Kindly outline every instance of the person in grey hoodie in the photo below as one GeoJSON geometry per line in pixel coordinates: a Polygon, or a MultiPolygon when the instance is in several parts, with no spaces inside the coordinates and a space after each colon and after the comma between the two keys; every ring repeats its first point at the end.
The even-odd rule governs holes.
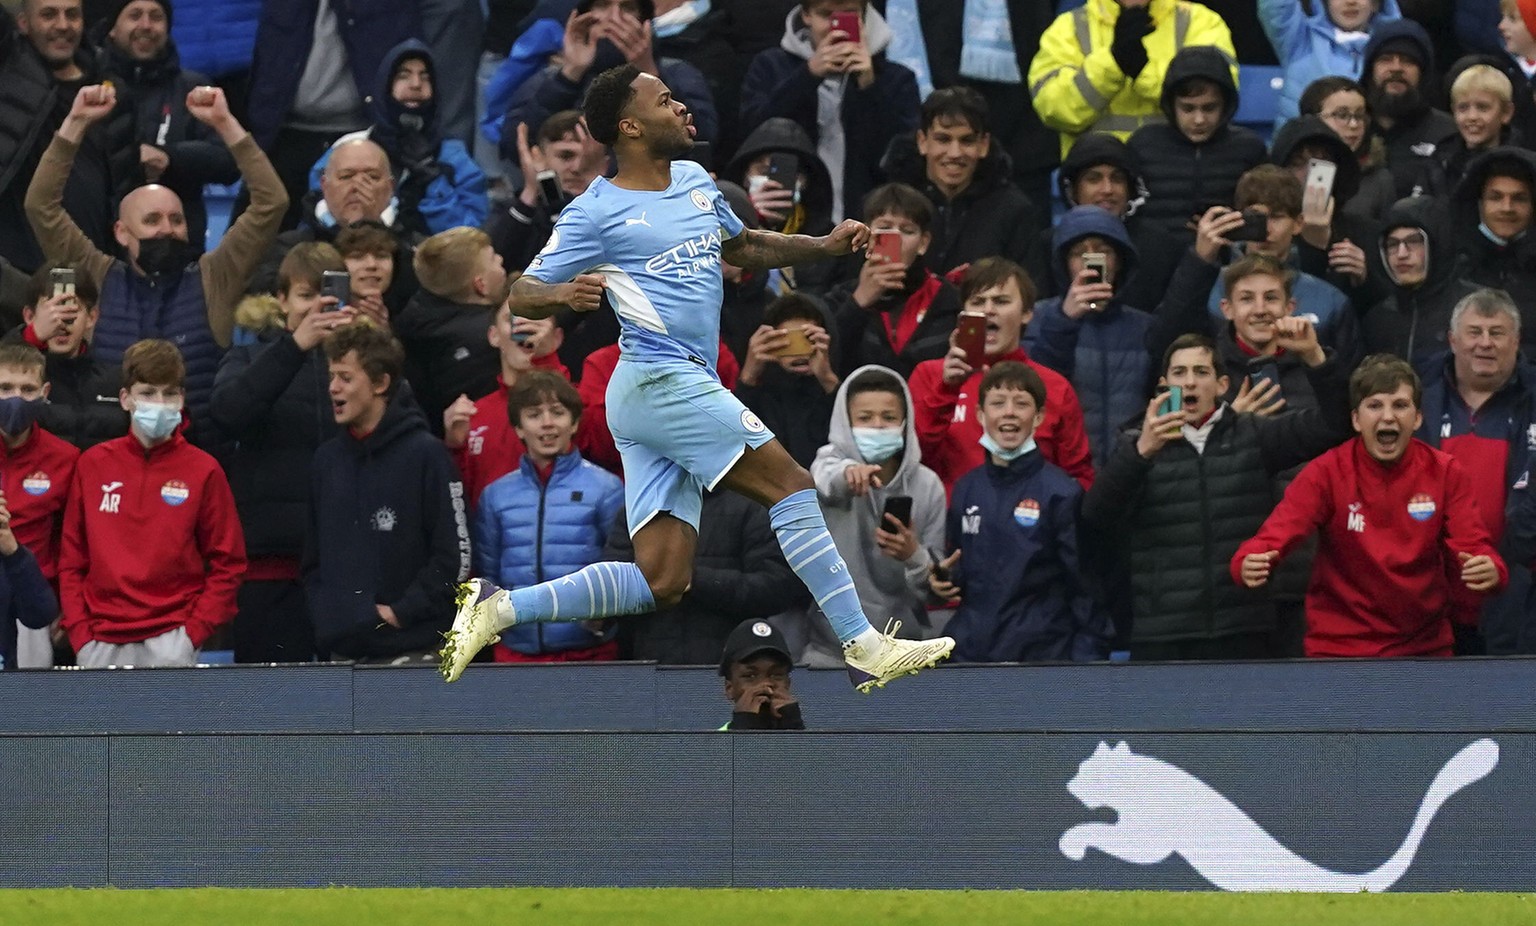
{"type": "MultiPolygon", "coordinates": [[[[832,415],[828,443],[819,450],[811,469],[829,532],[847,564],[865,613],[902,621],[901,637],[921,638],[929,627],[925,604],[931,553],[944,543],[946,494],[939,476],[921,463],[921,453],[913,424],[913,403],[904,381],[888,368],[870,364],[857,369],[839,388],[832,415]],[[895,516],[886,514],[888,506],[906,507],[896,498],[910,498],[910,515],[905,525],[895,516]]],[[[841,653],[835,640],[820,640],[815,634],[826,622],[810,621],[812,632],[806,658],[816,665],[811,650],[841,653]]]]}

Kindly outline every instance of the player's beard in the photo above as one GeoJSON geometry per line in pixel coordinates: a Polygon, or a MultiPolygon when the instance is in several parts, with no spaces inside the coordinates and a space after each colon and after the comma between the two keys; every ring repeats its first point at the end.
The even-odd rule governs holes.
{"type": "Polygon", "coordinates": [[[694,146],[694,139],[688,135],[686,128],[679,128],[678,134],[665,136],[658,140],[654,154],[659,158],[670,160],[681,158],[691,152],[694,146]]]}

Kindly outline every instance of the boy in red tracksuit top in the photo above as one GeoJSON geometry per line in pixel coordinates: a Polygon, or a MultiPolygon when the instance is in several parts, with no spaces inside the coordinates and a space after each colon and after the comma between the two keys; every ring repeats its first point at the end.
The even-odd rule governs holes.
{"type": "Polygon", "coordinates": [[[935,471],[949,490],[959,477],[984,463],[985,453],[979,442],[984,431],[976,416],[981,378],[990,366],[1008,360],[1023,362],[1036,371],[1046,386],[1046,414],[1034,436],[1044,458],[1067,472],[1087,490],[1093,483],[1093,468],[1080,405],[1071,384],[1057,372],[1030,360],[1020,344],[1024,329],[1033,314],[1035,288],[1026,271],[1016,263],[997,256],[976,261],[969,269],[962,286],[963,311],[987,315],[984,367],[975,370],[966,362],[964,350],[953,345],[945,358],[918,363],[910,379],[916,429],[924,463],[935,471]]]}
{"type": "Polygon", "coordinates": [[[124,352],[121,403],[131,417],[130,434],[94,446],[80,456],[67,505],[59,563],[63,622],[81,667],[195,665],[198,649],[219,626],[234,619],[236,597],[246,566],[244,539],[230,488],[217,461],[181,436],[185,367],[177,347],[165,340],[144,340],[124,352]]]}
{"type": "Polygon", "coordinates": [[[1367,358],[1351,377],[1350,394],[1358,437],[1318,457],[1302,470],[1257,534],[1238,548],[1229,565],[1233,580],[1255,589],[1266,582],[1276,562],[1315,530],[1321,533],[1307,598],[1307,656],[1368,657],[1452,656],[1451,582],[1458,580],[1473,592],[1487,593],[1503,586],[1509,576],[1480,514],[1470,477],[1454,458],[1412,437],[1422,422],[1420,381],[1407,361],[1384,354],[1367,358]]]}
{"type": "Polygon", "coordinates": [[[514,318],[504,303],[497,311],[488,333],[488,341],[500,354],[500,371],[497,378],[498,389],[472,401],[463,393],[445,410],[443,418],[444,440],[462,477],[465,493],[471,507],[477,504],[482,491],[494,481],[517,469],[525,448],[508,418],[507,396],[523,375],[531,370],[543,370],[569,379],[568,371],[555,353],[564,337],[553,321],[514,318]]]}

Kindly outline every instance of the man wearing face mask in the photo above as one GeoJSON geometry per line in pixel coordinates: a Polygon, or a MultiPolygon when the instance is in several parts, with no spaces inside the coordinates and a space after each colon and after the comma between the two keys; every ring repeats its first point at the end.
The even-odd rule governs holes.
{"type": "MultiPolygon", "coordinates": [[[[187,236],[186,218],[178,195],[159,184],[141,187],[124,198],[113,230],[124,256],[118,259],[101,251],[84,236],[61,206],[61,196],[75,153],[90,126],[114,111],[116,94],[109,84],[83,88],[45,154],[27,192],[26,213],[49,259],[76,263],[100,290],[99,318],[92,350],[98,360],[115,364],[131,344],[145,337],[164,337],[177,344],[187,364],[187,399],[194,423],[203,421],[220,358],[231,342],[235,308],[245,284],[275,236],[288,199],[267,158],[229,110],[222,89],[195,87],[186,98],[187,111],[214,131],[234,155],[253,201],[213,250],[199,257],[187,236]]],[[[210,435],[196,434],[199,442],[208,443],[210,435]]]]}
{"type": "MultiPolygon", "coordinates": [[[[21,547],[29,551],[43,579],[53,582],[58,574],[58,537],[67,496],[80,451],[36,422],[49,394],[43,356],[32,346],[8,342],[0,346],[0,506],[5,507],[10,532],[21,547]]],[[[0,637],[15,639],[15,658],[7,659],[4,667],[46,668],[52,665],[53,646],[47,624],[58,614],[56,608],[39,627],[18,628],[13,638],[7,629],[0,637]]],[[[0,568],[11,574],[10,558],[0,540],[0,568]]]]}
{"type": "Polygon", "coordinates": [[[194,665],[201,645],[236,613],[237,593],[247,565],[243,534],[230,487],[216,459],[188,443],[180,432],[184,411],[186,367],[174,343],[148,339],[130,346],[123,358],[122,406],[131,415],[130,435],[95,446],[80,456],[67,503],[59,568],[63,623],[81,667],[194,665]]]}

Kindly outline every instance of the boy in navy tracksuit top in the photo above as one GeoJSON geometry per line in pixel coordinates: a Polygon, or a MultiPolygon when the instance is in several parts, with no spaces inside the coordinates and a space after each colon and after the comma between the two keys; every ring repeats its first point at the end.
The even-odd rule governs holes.
{"type": "Polygon", "coordinates": [[[946,631],[956,640],[956,660],[996,662],[1091,660],[1102,657],[1111,630],[1109,618],[1096,606],[1080,578],[1077,521],[1083,491],[1076,480],[1041,457],[1032,437],[1043,416],[1046,389],[1038,373],[1023,363],[1003,362],[991,368],[980,383],[978,410],[987,460],[954,483],[947,528],[952,553],[932,570],[930,586],[941,598],[962,600],[946,631]]]}
{"type": "MultiPolygon", "coordinates": [[[[525,450],[516,469],[488,485],[481,495],[474,524],[475,573],[505,588],[523,587],[561,578],[603,558],[603,546],[625,502],[622,480],[583,458],[572,446],[582,413],[582,402],[575,388],[562,375],[542,370],[524,374],[506,397],[507,416],[525,450]]],[[[588,629],[591,622],[521,624],[507,629],[492,652],[498,662],[543,662],[617,659],[619,650],[611,621],[600,623],[601,630],[588,629]]]]}

